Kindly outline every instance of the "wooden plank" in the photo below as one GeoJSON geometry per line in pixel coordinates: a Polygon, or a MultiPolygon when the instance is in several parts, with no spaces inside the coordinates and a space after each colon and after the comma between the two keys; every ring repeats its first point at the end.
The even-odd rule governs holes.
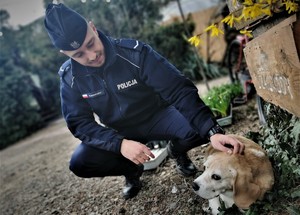
{"type": "MultiPolygon", "coordinates": [[[[248,67],[254,84],[259,95],[264,99],[276,105],[278,105],[282,108],[299,117],[300,117],[300,62],[298,52],[296,47],[295,38],[299,39],[299,35],[295,35],[294,28],[295,30],[294,22],[299,24],[298,20],[295,19],[296,15],[293,15],[287,19],[262,34],[248,43],[244,51],[248,67]]],[[[299,29],[297,25],[295,29],[299,29]]]]}
{"type": "Polygon", "coordinates": [[[297,15],[297,19],[293,26],[293,30],[295,42],[298,55],[299,57],[300,55],[300,14],[298,11],[297,15]]]}

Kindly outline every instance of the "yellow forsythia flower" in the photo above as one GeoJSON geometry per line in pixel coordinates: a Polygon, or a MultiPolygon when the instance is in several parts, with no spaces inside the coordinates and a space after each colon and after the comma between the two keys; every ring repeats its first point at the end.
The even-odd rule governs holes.
{"type": "Polygon", "coordinates": [[[195,35],[197,36],[194,36],[190,38],[189,38],[188,42],[192,45],[196,46],[196,47],[200,44],[201,40],[200,40],[199,36],[195,35]]]}
{"type": "Polygon", "coordinates": [[[277,2],[279,0],[260,0],[259,2],[263,4],[264,3],[268,3],[266,4],[270,5],[277,2]]]}
{"type": "Polygon", "coordinates": [[[286,7],[286,11],[288,11],[288,13],[295,12],[297,12],[299,8],[299,5],[296,3],[289,0],[283,3],[286,7]]]}
{"type": "Polygon", "coordinates": [[[252,0],[246,0],[242,3],[245,5],[250,6],[254,4],[252,0]]]}
{"type": "Polygon", "coordinates": [[[263,14],[264,14],[262,7],[262,5],[260,4],[255,4],[252,6],[248,6],[243,8],[242,14],[246,19],[251,18],[255,18],[263,14]]]}
{"type": "Polygon", "coordinates": [[[275,3],[279,1],[277,0],[267,0],[267,3],[270,5],[275,3]]]}
{"type": "Polygon", "coordinates": [[[225,18],[221,20],[221,22],[226,23],[232,28],[235,20],[235,18],[233,14],[229,14],[229,15],[225,17],[225,18]]]}
{"type": "Polygon", "coordinates": [[[211,35],[212,37],[214,36],[218,36],[220,34],[224,34],[224,32],[222,30],[218,28],[216,24],[213,24],[211,25],[205,29],[205,32],[210,31],[211,31],[211,35]]]}
{"type": "Polygon", "coordinates": [[[250,38],[252,38],[253,37],[252,32],[253,31],[248,30],[250,31],[246,30],[240,30],[240,33],[249,37],[250,38]]]}
{"type": "Polygon", "coordinates": [[[268,6],[262,9],[262,11],[263,13],[269,16],[272,16],[272,14],[270,6],[268,6]]]}
{"type": "Polygon", "coordinates": [[[239,23],[242,19],[245,19],[244,15],[242,13],[240,16],[235,18],[235,21],[239,23]]]}

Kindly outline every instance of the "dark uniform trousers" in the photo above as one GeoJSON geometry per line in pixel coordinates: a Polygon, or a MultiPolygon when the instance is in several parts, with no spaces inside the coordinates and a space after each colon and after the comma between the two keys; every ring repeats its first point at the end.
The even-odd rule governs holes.
{"type": "MultiPolygon", "coordinates": [[[[202,144],[208,143],[206,139],[202,139],[198,134],[191,126],[184,116],[176,109],[173,106],[169,106],[151,117],[151,119],[145,123],[133,128],[132,127],[120,130],[119,133],[121,134],[127,139],[139,141],[143,143],[153,140],[171,140],[173,147],[175,153],[184,153],[202,144]]],[[[71,158],[70,165],[70,169],[76,176],[87,178],[93,177],[116,176],[123,175],[127,177],[133,176],[139,167],[137,165],[120,154],[100,149],[95,147],[89,146],[82,142],[76,149],[71,158]]]]}

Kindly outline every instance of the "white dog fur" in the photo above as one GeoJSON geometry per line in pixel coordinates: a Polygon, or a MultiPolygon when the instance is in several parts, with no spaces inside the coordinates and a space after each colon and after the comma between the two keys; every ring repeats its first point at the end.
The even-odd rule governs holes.
{"type": "Polygon", "coordinates": [[[258,200],[262,200],[266,191],[270,190],[272,188],[274,181],[274,176],[272,167],[266,152],[256,143],[244,137],[236,135],[230,135],[236,138],[245,145],[245,150],[243,155],[238,154],[233,155],[213,149],[210,145],[208,148],[205,163],[204,161],[205,170],[199,177],[194,180],[193,187],[195,193],[201,197],[209,200],[209,206],[213,215],[218,214],[218,209],[220,206],[219,196],[224,203],[226,208],[230,207],[234,204],[241,209],[248,209],[251,204],[258,200]]]}

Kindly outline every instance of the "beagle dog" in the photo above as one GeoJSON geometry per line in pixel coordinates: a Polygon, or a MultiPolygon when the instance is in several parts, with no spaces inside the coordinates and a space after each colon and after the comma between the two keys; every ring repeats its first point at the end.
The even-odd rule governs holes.
{"type": "Polygon", "coordinates": [[[226,208],[230,207],[234,204],[240,209],[248,209],[251,204],[258,200],[262,200],[266,191],[270,190],[274,183],[274,178],[273,169],[265,150],[254,142],[244,137],[236,135],[230,135],[237,139],[245,145],[245,149],[243,154],[230,154],[216,150],[210,145],[206,152],[206,158],[204,163],[205,169],[201,175],[195,179],[192,185],[194,192],[201,197],[209,200],[209,206],[213,215],[218,214],[218,208],[221,207],[220,199],[222,200],[226,208]]]}

